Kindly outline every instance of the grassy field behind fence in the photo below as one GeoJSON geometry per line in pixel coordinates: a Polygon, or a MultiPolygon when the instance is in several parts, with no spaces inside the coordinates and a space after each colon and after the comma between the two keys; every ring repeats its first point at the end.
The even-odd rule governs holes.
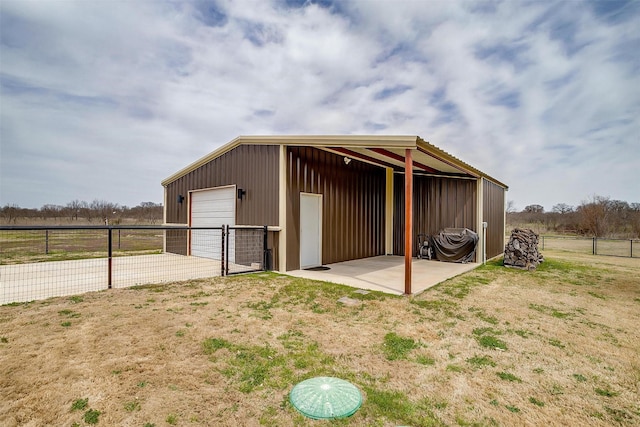
{"type": "Polygon", "coordinates": [[[314,426],[319,424],[303,417],[289,404],[288,393],[297,382],[319,375],[340,377],[353,383],[363,392],[364,404],[351,418],[326,425],[360,426],[472,426],[548,425],[635,426],[640,424],[638,389],[640,382],[640,260],[546,250],[546,261],[534,272],[503,268],[498,260],[438,285],[415,298],[399,297],[373,292],[363,295],[348,287],[267,273],[105,291],[0,307],[0,426],[34,425],[242,426],[314,426]],[[360,304],[350,307],[336,301],[346,295],[360,304]]]}
{"type": "MultiPolygon", "coordinates": [[[[106,257],[108,253],[108,230],[100,229],[53,229],[48,231],[42,230],[0,230],[0,264],[10,264],[106,257]]],[[[161,253],[163,248],[163,230],[135,229],[114,229],[112,233],[113,255],[117,256],[161,253]]]]}
{"type": "MultiPolygon", "coordinates": [[[[576,237],[553,236],[540,236],[539,249],[543,251],[547,249],[552,250],[557,250],[587,254],[593,254],[594,250],[594,241],[592,238],[576,237]]],[[[603,256],[612,256],[640,258],[640,240],[624,239],[597,239],[595,243],[595,254],[603,256]]]]}
{"type": "MultiPolygon", "coordinates": [[[[43,230],[0,230],[0,264],[10,264],[77,259],[106,257],[108,252],[107,230],[84,230],[52,229],[47,232],[43,230]]],[[[142,229],[113,229],[113,255],[117,256],[161,253],[163,248],[163,231],[142,229]]],[[[540,249],[543,251],[547,249],[589,254],[593,254],[593,242],[592,238],[557,236],[540,236],[540,249]]],[[[633,248],[633,258],[640,258],[640,240],[626,240],[598,239],[596,249],[598,255],[631,257],[633,248]]]]}

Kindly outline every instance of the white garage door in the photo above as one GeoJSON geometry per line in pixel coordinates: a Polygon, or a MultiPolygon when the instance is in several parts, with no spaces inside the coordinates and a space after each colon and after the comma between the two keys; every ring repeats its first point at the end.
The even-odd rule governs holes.
{"type": "MultiPolygon", "coordinates": [[[[235,226],[236,208],[236,186],[230,186],[191,192],[191,227],[219,227],[223,225],[235,226]]],[[[222,247],[221,230],[191,230],[191,255],[220,260],[222,247]]],[[[229,261],[233,263],[235,256],[235,236],[229,236],[229,261]]]]}

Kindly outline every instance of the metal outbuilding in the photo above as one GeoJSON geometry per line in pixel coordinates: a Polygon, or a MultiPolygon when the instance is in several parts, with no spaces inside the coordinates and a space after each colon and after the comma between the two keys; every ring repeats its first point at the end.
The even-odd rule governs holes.
{"type": "MultiPolygon", "coordinates": [[[[200,226],[223,223],[234,225],[269,225],[268,246],[272,250],[275,269],[283,272],[338,262],[382,255],[403,255],[405,259],[405,293],[411,294],[411,257],[416,255],[415,236],[419,233],[433,235],[445,228],[469,228],[481,236],[476,253],[476,262],[502,254],[504,245],[506,185],[416,136],[241,136],[163,180],[165,224],[200,226]]],[[[185,254],[197,251],[198,242],[174,239],[166,251],[185,254]]]]}

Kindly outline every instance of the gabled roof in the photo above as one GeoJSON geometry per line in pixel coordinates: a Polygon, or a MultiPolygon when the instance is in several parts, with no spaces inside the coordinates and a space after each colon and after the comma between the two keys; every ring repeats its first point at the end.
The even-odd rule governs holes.
{"type": "Polygon", "coordinates": [[[435,146],[417,136],[356,135],[275,135],[273,136],[239,136],[230,142],[175,173],[161,182],[165,186],[240,145],[270,145],[309,146],[333,152],[384,167],[389,167],[399,170],[404,170],[405,154],[405,149],[412,149],[413,172],[421,171],[427,174],[457,176],[482,177],[506,189],[506,185],[435,146]]]}

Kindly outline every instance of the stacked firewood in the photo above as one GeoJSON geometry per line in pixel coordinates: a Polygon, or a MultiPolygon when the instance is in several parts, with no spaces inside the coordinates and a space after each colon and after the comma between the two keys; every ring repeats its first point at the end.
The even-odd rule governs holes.
{"type": "Polygon", "coordinates": [[[543,255],[538,251],[539,235],[530,229],[515,228],[512,232],[509,241],[505,247],[504,258],[504,265],[510,267],[529,270],[535,270],[540,263],[544,260],[543,255]]]}

